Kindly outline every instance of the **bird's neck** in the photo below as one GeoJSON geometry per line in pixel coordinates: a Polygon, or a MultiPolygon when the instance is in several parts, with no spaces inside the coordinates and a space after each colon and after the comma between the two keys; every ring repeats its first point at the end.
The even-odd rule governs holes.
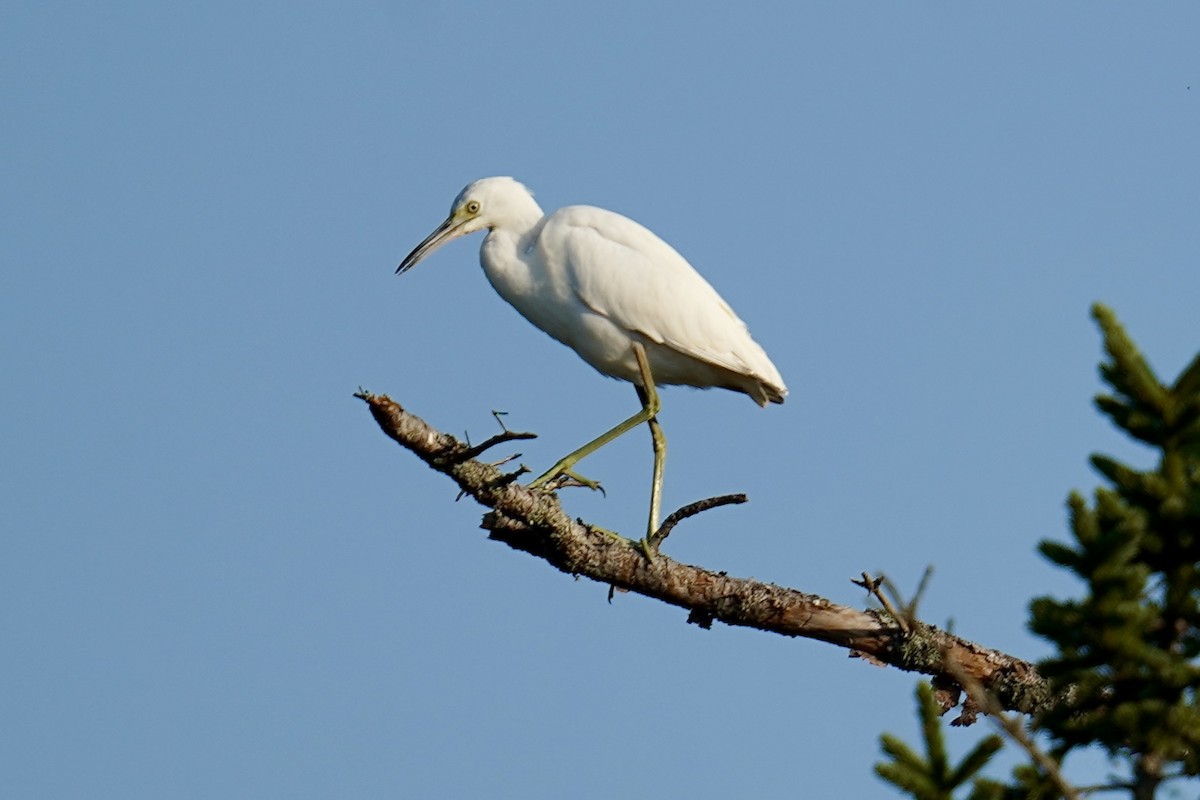
{"type": "Polygon", "coordinates": [[[507,301],[528,317],[526,301],[533,296],[539,281],[538,271],[530,255],[541,227],[541,219],[524,226],[506,225],[493,228],[485,238],[480,253],[481,265],[489,281],[497,292],[507,301]]]}
{"type": "Polygon", "coordinates": [[[504,231],[515,234],[519,238],[523,237],[535,228],[544,219],[544,213],[531,195],[523,194],[523,196],[511,198],[492,228],[493,233],[504,231]]]}
{"type": "Polygon", "coordinates": [[[523,193],[517,197],[512,197],[487,234],[480,252],[482,266],[489,280],[501,296],[524,313],[524,299],[532,294],[539,280],[529,255],[545,220],[543,212],[531,195],[523,193]]]}

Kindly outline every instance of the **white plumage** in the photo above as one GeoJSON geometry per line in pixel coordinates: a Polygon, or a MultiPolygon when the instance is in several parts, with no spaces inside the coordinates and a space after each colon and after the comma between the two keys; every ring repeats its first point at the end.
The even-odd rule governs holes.
{"type": "Polygon", "coordinates": [[[667,243],[638,223],[613,212],[585,205],[568,206],[545,216],[525,186],[506,176],[473,181],[456,197],[448,220],[405,259],[398,271],[403,272],[444,242],[486,228],[490,230],[480,251],[481,265],[495,290],[534,325],[572,349],[602,374],[640,384],[632,343],[643,343],[655,383],[724,388],[745,393],[761,405],[783,401],[787,391],[779,372],[731,308],[696,270],[667,243]]]}
{"type": "Polygon", "coordinates": [[[665,441],[656,425],[657,397],[652,384],[682,384],[700,388],[719,387],[745,393],[761,405],[781,403],[788,392],[779,373],[762,348],[751,337],[745,324],[702,276],[668,244],[640,224],[613,212],[584,205],[568,206],[545,216],[527,188],[510,177],[490,177],[470,183],[455,199],[449,217],[405,258],[396,272],[404,272],[446,241],[487,228],[480,254],[482,268],[496,291],[531,323],[569,347],[602,374],[634,383],[644,406],[642,411],[568,456],[533,483],[538,486],[562,474],[584,480],[570,471],[576,461],[642,422],[649,422],[655,438],[655,472],[649,533],[655,532],[665,441]],[[643,347],[651,381],[648,387],[636,355],[638,346],[643,347]]]}

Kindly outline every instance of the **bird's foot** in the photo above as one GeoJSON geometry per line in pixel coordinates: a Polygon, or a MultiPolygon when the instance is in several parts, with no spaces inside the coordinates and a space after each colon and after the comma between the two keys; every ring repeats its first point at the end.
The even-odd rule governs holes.
{"type": "Polygon", "coordinates": [[[560,486],[576,486],[588,488],[594,491],[600,491],[604,497],[606,493],[600,481],[592,480],[580,475],[572,470],[565,470],[559,475],[560,486]]]}
{"type": "Polygon", "coordinates": [[[653,564],[657,553],[657,544],[653,542],[651,536],[647,534],[647,537],[641,539],[638,543],[639,548],[645,556],[648,563],[653,564]]]}
{"type": "Polygon", "coordinates": [[[582,487],[600,491],[606,497],[606,492],[599,481],[592,480],[582,476],[570,469],[562,469],[556,470],[552,469],[529,484],[529,488],[539,488],[544,487],[551,491],[569,487],[582,487]]]}
{"type": "Polygon", "coordinates": [[[615,531],[590,523],[585,523],[589,530],[601,533],[605,535],[621,542],[628,542],[628,539],[615,531]]]}

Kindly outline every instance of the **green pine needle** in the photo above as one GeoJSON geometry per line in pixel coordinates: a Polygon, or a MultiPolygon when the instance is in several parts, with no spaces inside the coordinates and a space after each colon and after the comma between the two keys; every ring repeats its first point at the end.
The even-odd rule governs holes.
{"type": "MultiPolygon", "coordinates": [[[[877,763],[874,768],[877,775],[917,800],[952,800],[955,791],[973,779],[1003,745],[1000,737],[993,735],[986,736],[956,765],[951,767],[945,744],[941,718],[942,710],[931,687],[925,683],[920,683],[915,691],[923,741],[926,752],[923,757],[896,736],[884,733],[880,738],[881,749],[891,760],[877,763]]],[[[988,786],[977,780],[972,797],[992,798],[997,797],[988,786]]]]}

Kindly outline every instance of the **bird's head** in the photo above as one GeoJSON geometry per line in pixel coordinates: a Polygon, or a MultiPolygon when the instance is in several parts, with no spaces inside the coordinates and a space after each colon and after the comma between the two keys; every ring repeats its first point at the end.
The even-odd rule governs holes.
{"type": "Polygon", "coordinates": [[[542,212],[525,186],[510,177],[492,177],[478,180],[466,186],[454,200],[449,216],[404,259],[396,270],[397,274],[404,273],[447,241],[481,230],[502,227],[530,226],[542,217],[542,212]]]}

